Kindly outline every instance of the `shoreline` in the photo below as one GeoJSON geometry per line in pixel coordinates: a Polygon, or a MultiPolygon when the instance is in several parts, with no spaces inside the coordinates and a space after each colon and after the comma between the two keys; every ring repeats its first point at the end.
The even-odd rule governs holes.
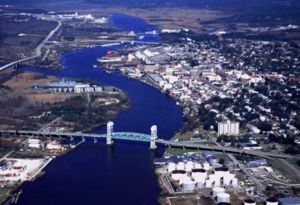
{"type": "MultiPolygon", "coordinates": [[[[12,203],[17,203],[19,198],[22,194],[22,186],[26,183],[31,182],[35,182],[35,180],[37,180],[47,174],[44,170],[52,161],[59,157],[61,157],[67,154],[75,149],[83,143],[84,143],[84,141],[80,141],[73,146],[70,145],[68,149],[57,155],[53,156],[44,157],[45,162],[41,164],[37,170],[26,180],[22,181],[21,183],[17,185],[12,189],[7,192],[7,196],[4,199],[0,204],[1,205],[8,205],[12,203]]],[[[15,158],[10,158],[13,159],[15,158]]]]}

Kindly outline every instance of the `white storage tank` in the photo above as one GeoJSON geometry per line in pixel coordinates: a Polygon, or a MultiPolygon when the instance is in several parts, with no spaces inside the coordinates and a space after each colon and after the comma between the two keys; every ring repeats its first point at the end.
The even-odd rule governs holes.
{"type": "Polygon", "coordinates": [[[181,185],[185,182],[189,180],[191,180],[191,178],[189,176],[185,175],[184,175],[180,177],[178,183],[181,185]]]}
{"type": "Polygon", "coordinates": [[[169,162],[167,165],[167,171],[170,173],[176,169],[176,164],[173,162],[169,162]]]}
{"type": "Polygon", "coordinates": [[[226,203],[230,203],[230,195],[227,193],[218,193],[217,196],[217,202],[220,203],[225,202],[226,203]]]}
{"type": "Polygon", "coordinates": [[[204,183],[207,176],[207,174],[206,170],[202,169],[192,169],[191,175],[194,179],[196,182],[202,182],[204,183]]]}
{"type": "Polygon", "coordinates": [[[196,182],[197,189],[198,188],[200,189],[205,188],[205,184],[201,182],[196,182]]]}
{"type": "Polygon", "coordinates": [[[188,161],[185,165],[185,169],[188,173],[189,172],[194,168],[194,163],[192,161],[188,161]]]}
{"type": "Polygon", "coordinates": [[[256,205],[256,202],[254,200],[250,199],[247,199],[245,200],[243,205],[256,205]]]}
{"type": "Polygon", "coordinates": [[[215,175],[219,175],[223,177],[225,175],[223,174],[229,173],[229,169],[226,167],[217,167],[216,169],[215,167],[214,173],[215,175]]]}
{"type": "Polygon", "coordinates": [[[212,186],[212,182],[210,180],[206,180],[205,185],[207,188],[211,188],[212,186]]]}
{"type": "Polygon", "coordinates": [[[266,205],[278,205],[279,203],[277,199],[273,198],[270,198],[266,200],[266,205]]]}
{"type": "Polygon", "coordinates": [[[228,172],[225,174],[224,175],[224,176],[221,181],[222,181],[223,185],[230,186],[228,185],[232,185],[232,181],[235,177],[235,175],[228,172]]]}
{"type": "Polygon", "coordinates": [[[221,186],[221,182],[220,178],[216,178],[213,182],[213,187],[220,187],[221,186]]]}
{"type": "Polygon", "coordinates": [[[176,167],[178,171],[179,170],[184,170],[185,169],[185,165],[184,162],[179,162],[176,167]]]}
{"type": "Polygon", "coordinates": [[[180,179],[181,178],[185,176],[186,176],[186,171],[182,170],[173,170],[171,173],[171,178],[176,181],[179,181],[180,179]]]}
{"type": "Polygon", "coordinates": [[[181,186],[184,191],[193,191],[195,189],[195,185],[196,185],[194,181],[190,180],[192,179],[188,177],[189,178],[184,178],[181,183],[181,186]]]}
{"type": "Polygon", "coordinates": [[[237,187],[238,185],[238,179],[237,178],[233,178],[231,182],[233,187],[237,187]]]}
{"type": "Polygon", "coordinates": [[[197,162],[195,163],[194,164],[194,168],[198,169],[203,168],[201,164],[197,162]]]}
{"type": "Polygon", "coordinates": [[[212,190],[212,194],[214,198],[217,197],[218,194],[221,193],[225,193],[225,189],[221,187],[214,187],[212,190]]]}
{"type": "Polygon", "coordinates": [[[209,170],[209,166],[210,168],[209,163],[205,162],[204,164],[203,162],[203,169],[208,170],[209,170]]]}

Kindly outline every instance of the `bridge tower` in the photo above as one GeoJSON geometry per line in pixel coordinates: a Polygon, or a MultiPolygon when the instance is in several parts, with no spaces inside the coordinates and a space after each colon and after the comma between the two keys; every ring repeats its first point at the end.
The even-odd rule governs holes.
{"type": "Polygon", "coordinates": [[[112,137],[114,123],[111,121],[107,123],[107,133],[106,144],[109,145],[113,144],[112,137]]]}
{"type": "Polygon", "coordinates": [[[157,147],[156,143],[157,135],[157,127],[156,125],[152,125],[150,130],[151,130],[150,145],[150,149],[156,149],[157,147]]]}

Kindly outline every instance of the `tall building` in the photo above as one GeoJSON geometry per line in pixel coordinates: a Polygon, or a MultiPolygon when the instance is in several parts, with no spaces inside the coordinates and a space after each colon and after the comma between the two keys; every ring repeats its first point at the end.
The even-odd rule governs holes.
{"type": "Polygon", "coordinates": [[[221,135],[239,135],[239,122],[229,121],[225,121],[227,122],[219,122],[218,125],[218,133],[219,137],[221,135]]]}

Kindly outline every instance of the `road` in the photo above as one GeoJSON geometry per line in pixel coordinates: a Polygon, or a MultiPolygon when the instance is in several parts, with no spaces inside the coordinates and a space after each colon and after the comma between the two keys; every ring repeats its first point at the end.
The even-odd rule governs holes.
{"type": "Polygon", "coordinates": [[[58,117],[56,118],[50,122],[46,124],[37,131],[47,131],[47,128],[51,127],[54,123],[61,119],[63,117],[58,117]]]}
{"type": "Polygon", "coordinates": [[[1,158],[0,157],[0,161],[1,161],[7,158],[13,151],[14,150],[10,151],[6,154],[6,155],[1,158]]]}
{"type": "MultiPolygon", "coordinates": [[[[1,158],[0,157],[0,161],[4,160],[10,156],[15,150],[14,147],[13,149],[6,154],[6,155],[1,158]]],[[[19,145],[23,145],[26,141],[27,143],[27,139],[26,139],[19,144],[19,145]]]]}
{"type": "MultiPolygon", "coordinates": [[[[42,53],[41,50],[49,39],[58,31],[62,24],[61,20],[56,20],[58,24],[52,31],[50,31],[46,38],[36,47],[35,52],[36,53],[35,57],[39,57],[42,53]]],[[[47,20],[51,20],[53,19],[49,19],[47,20]]]]}
{"type": "Polygon", "coordinates": [[[296,159],[300,159],[300,156],[293,156],[285,154],[280,154],[269,152],[265,152],[254,150],[246,150],[238,148],[229,147],[221,146],[209,146],[205,144],[196,144],[192,142],[183,142],[177,141],[179,142],[165,140],[161,139],[158,139],[157,142],[163,144],[168,145],[174,147],[181,147],[195,149],[202,149],[207,150],[224,152],[235,153],[245,154],[257,156],[262,157],[266,157],[283,158],[292,159],[292,158],[296,159]]]}
{"type": "Polygon", "coordinates": [[[291,163],[285,159],[277,159],[281,162],[292,171],[293,171],[295,175],[296,175],[299,180],[300,178],[300,172],[299,168],[296,167],[291,163]]]}

